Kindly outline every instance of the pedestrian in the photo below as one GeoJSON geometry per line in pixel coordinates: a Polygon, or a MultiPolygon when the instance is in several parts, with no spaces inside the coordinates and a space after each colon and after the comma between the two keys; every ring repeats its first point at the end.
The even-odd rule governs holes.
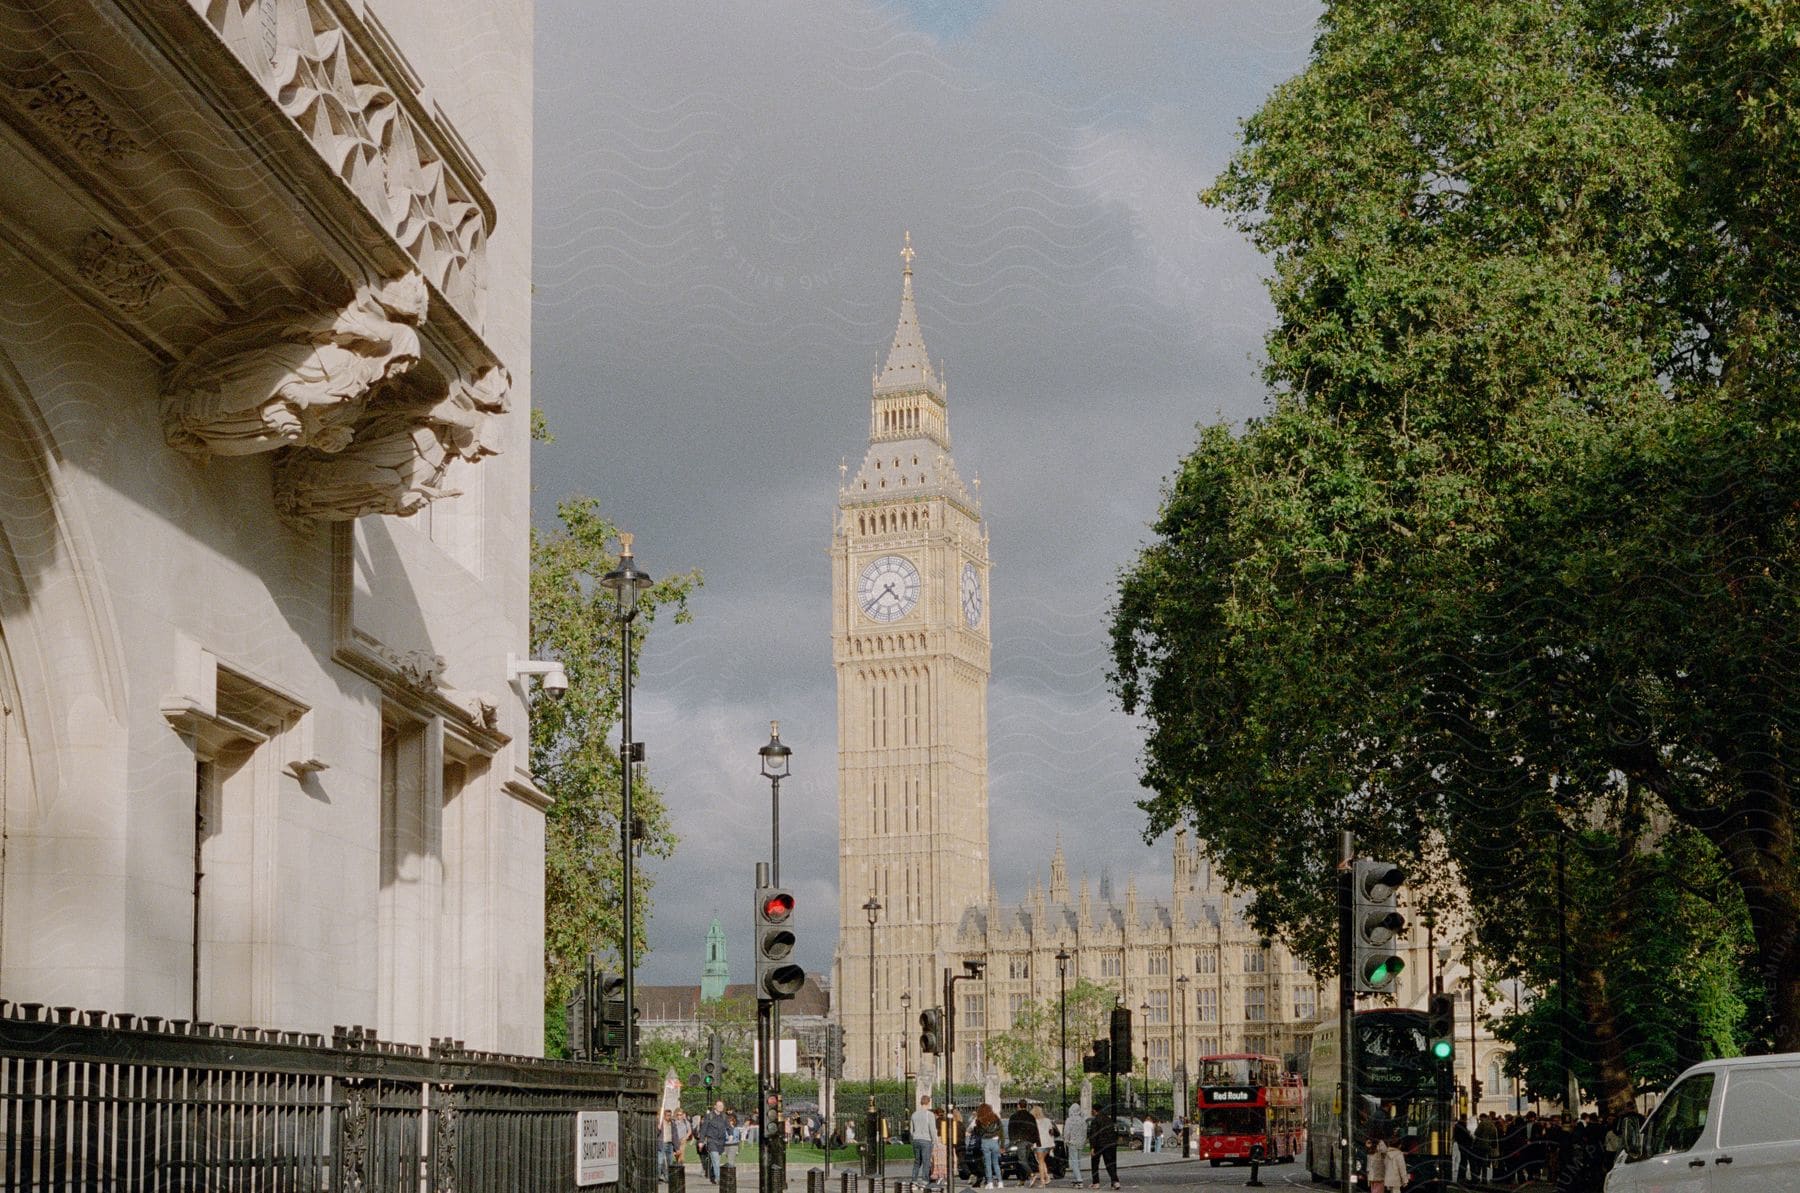
{"type": "Polygon", "coordinates": [[[912,1114],[909,1126],[913,1156],[913,1180],[914,1184],[931,1183],[933,1150],[936,1140],[936,1118],[931,1109],[931,1095],[925,1094],[919,1097],[918,1107],[912,1114]]]}
{"type": "Polygon", "coordinates": [[[1038,1187],[1047,1187],[1050,1179],[1049,1166],[1049,1158],[1054,1147],[1055,1126],[1041,1106],[1032,1105],[1031,1114],[1036,1129],[1037,1141],[1034,1149],[1036,1165],[1036,1175],[1027,1183],[1038,1187]]]}
{"type": "Polygon", "coordinates": [[[1155,1120],[1147,1113],[1141,1123],[1142,1143],[1142,1150],[1146,1155],[1152,1153],[1155,1136],[1155,1120]]]}
{"type": "Polygon", "coordinates": [[[1103,1163],[1111,1179],[1111,1188],[1120,1189],[1117,1172],[1117,1156],[1118,1134],[1116,1121],[1110,1109],[1105,1113],[1097,1114],[1091,1117],[1087,1123],[1086,1138],[1090,1153],[1090,1182],[1096,1189],[1100,1187],[1100,1168],[1103,1163]]]}
{"type": "Polygon", "coordinates": [[[705,1172],[710,1182],[717,1184],[719,1166],[722,1161],[730,1132],[723,1101],[719,1099],[703,1118],[697,1131],[697,1145],[705,1172]]]}
{"type": "Polygon", "coordinates": [[[1082,1188],[1081,1171],[1081,1152],[1087,1143],[1087,1116],[1080,1102],[1070,1104],[1063,1128],[1063,1137],[1068,1163],[1067,1171],[1072,1178],[1076,1188],[1082,1188]]]}
{"type": "Polygon", "coordinates": [[[661,1114],[659,1125],[658,1160],[658,1180],[667,1181],[669,1167],[673,1157],[674,1139],[673,1110],[665,1108],[661,1114]]]}
{"type": "Polygon", "coordinates": [[[674,1122],[674,1163],[683,1166],[687,1163],[687,1147],[693,1132],[693,1125],[689,1117],[685,1112],[677,1111],[674,1122]]]}
{"type": "Polygon", "coordinates": [[[1371,1193],[1387,1193],[1387,1180],[1389,1147],[1385,1138],[1376,1139],[1373,1150],[1369,1153],[1367,1164],[1368,1168],[1367,1176],[1371,1193]]]}
{"type": "Polygon", "coordinates": [[[1499,1141],[1499,1132],[1497,1120],[1494,1112],[1490,1111],[1482,1114],[1478,1120],[1475,1131],[1478,1148],[1479,1164],[1478,1179],[1488,1181],[1495,1179],[1495,1158],[1497,1154],[1499,1141]]]}
{"type": "Polygon", "coordinates": [[[1475,1180],[1475,1171],[1477,1140],[1464,1119],[1459,1118],[1456,1122],[1452,1135],[1456,1150],[1459,1164],[1457,1178],[1461,1183],[1475,1180]]]}
{"type": "Polygon", "coordinates": [[[982,1102],[976,1110],[973,1134],[979,1143],[986,1189],[1004,1188],[1000,1168],[1000,1159],[1002,1128],[999,1117],[988,1103],[982,1102]]]}
{"type": "Polygon", "coordinates": [[[743,1140],[743,1129],[734,1111],[728,1115],[729,1132],[725,1150],[724,1165],[733,1169],[737,1168],[739,1148],[743,1140]]]}
{"type": "Polygon", "coordinates": [[[1397,1144],[1387,1150],[1384,1169],[1385,1187],[1393,1193],[1400,1193],[1409,1180],[1409,1173],[1406,1152],[1397,1144]]]}

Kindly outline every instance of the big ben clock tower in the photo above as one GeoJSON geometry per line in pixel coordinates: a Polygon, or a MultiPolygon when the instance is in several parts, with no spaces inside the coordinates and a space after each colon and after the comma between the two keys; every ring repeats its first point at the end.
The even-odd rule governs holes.
{"type": "Polygon", "coordinates": [[[848,1074],[866,1079],[873,1033],[875,1077],[894,1074],[903,1040],[917,1034],[901,1002],[909,994],[912,1013],[939,1004],[947,944],[965,910],[986,900],[989,885],[987,787],[987,688],[990,671],[988,540],[978,507],[951,462],[946,384],[927,356],[914,303],[911,236],[906,238],[899,323],[885,365],[873,379],[868,448],[859,470],[842,482],[832,545],[833,641],[838,697],[840,912],[834,995],[845,1030],[848,1074]],[[867,907],[872,898],[881,905],[871,932],[867,907]],[[871,947],[875,1002],[870,1013],[871,947]]]}

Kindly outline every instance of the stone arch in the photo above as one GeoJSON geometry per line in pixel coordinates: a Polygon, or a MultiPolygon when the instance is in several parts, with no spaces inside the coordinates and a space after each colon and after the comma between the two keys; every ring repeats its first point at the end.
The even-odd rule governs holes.
{"type": "Polygon", "coordinates": [[[116,626],[80,505],[62,472],[53,438],[22,376],[0,348],[0,650],[5,650],[18,704],[15,729],[23,734],[30,769],[24,780],[8,771],[5,810],[11,826],[45,814],[74,788],[112,787],[115,797],[123,782],[124,670],[116,626]],[[28,809],[15,802],[21,792],[28,793],[28,809]]]}

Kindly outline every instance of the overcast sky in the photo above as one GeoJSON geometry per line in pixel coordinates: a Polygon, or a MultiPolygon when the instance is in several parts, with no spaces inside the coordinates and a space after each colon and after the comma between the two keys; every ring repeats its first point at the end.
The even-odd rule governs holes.
{"type": "Polygon", "coordinates": [[[1166,894],[1169,842],[1142,843],[1137,725],[1118,710],[1105,683],[1108,623],[1116,576],[1146,540],[1162,486],[1204,422],[1243,419],[1263,406],[1257,368],[1271,312],[1260,281],[1265,263],[1194,196],[1227,162],[1241,119],[1304,63],[1319,5],[1313,0],[1198,0],[1160,5],[935,0],[683,5],[544,0],[537,7],[535,396],[558,440],[534,453],[537,522],[548,523],[557,498],[584,491],[636,536],[639,563],[655,575],[696,568],[705,574],[689,626],[659,625],[642,662],[635,724],[682,841],[673,860],[657,863],[645,983],[697,982],[710,917],[725,923],[734,980],[748,980],[751,867],[768,849],[769,801],[757,754],[773,716],[796,755],[782,794],[783,877],[799,898],[802,964],[827,974],[836,937],[836,736],[827,555],[841,459],[856,465],[866,447],[870,378],[891,340],[898,311],[902,232],[911,230],[920,324],[931,355],[947,362],[953,455],[964,478],[977,477],[991,541],[990,809],[994,883],[1007,901],[1041,877],[1061,831],[1072,869],[1166,894]]]}

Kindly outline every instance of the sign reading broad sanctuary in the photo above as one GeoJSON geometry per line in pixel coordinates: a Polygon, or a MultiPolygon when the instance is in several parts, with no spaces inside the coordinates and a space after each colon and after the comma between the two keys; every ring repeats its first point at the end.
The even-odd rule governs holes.
{"type": "Polygon", "coordinates": [[[576,1186],[582,1187],[619,1182],[619,1113],[615,1111],[579,1111],[576,1115],[576,1186]]]}

